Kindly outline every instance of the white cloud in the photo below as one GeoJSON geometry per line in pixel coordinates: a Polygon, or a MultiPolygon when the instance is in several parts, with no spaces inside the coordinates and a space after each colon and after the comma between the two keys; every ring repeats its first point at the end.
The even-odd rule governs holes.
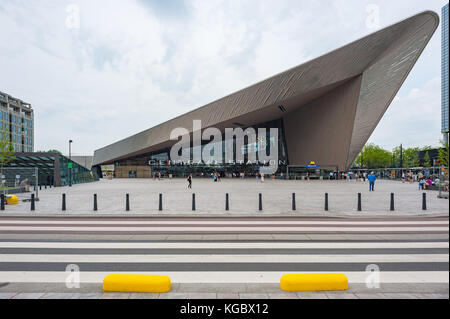
{"type": "Polygon", "coordinates": [[[369,140],[371,142],[381,145],[390,150],[402,143],[406,147],[412,147],[429,145],[438,147],[439,143],[441,124],[440,118],[441,106],[440,92],[441,88],[441,78],[434,78],[425,83],[421,88],[413,88],[404,96],[396,96],[382,119],[369,140]]]}
{"type": "MultiPolygon", "coordinates": [[[[3,0],[0,4],[0,89],[31,103],[35,111],[35,149],[57,148],[66,151],[68,139],[74,139],[74,152],[80,154],[92,154],[94,150],[198,107],[318,56],[374,31],[366,28],[366,3],[377,3],[380,7],[380,20],[383,27],[430,7],[425,1],[371,1],[349,0],[322,1],[302,0],[270,1],[202,0],[166,2],[131,0],[90,1],[86,0],[60,1],[43,0],[38,2],[3,0]],[[80,9],[80,29],[67,29],[67,4],[76,4],[80,9]]],[[[407,81],[371,139],[386,147],[395,142],[433,144],[439,137],[440,114],[436,79],[439,75],[439,37],[437,33],[407,81]],[[399,110],[420,109],[424,101],[433,101],[432,108],[426,112],[427,122],[420,116],[409,117],[399,110]],[[418,129],[419,134],[412,134],[415,128],[428,126],[429,130],[418,129]],[[405,123],[405,130],[397,130],[397,123],[405,123]]],[[[436,1],[430,8],[438,12],[445,2],[436,1]]]]}

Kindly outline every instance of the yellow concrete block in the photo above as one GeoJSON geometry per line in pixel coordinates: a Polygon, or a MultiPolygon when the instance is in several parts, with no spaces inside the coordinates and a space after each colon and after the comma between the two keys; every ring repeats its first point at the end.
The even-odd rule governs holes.
{"type": "Polygon", "coordinates": [[[170,277],[163,275],[139,275],[117,274],[110,274],[105,277],[103,281],[103,291],[126,292],[139,292],[160,293],[164,293],[170,291],[171,287],[170,277]]]}
{"type": "Polygon", "coordinates": [[[281,276],[280,284],[280,288],[285,291],[321,291],[344,290],[348,290],[348,281],[347,277],[343,274],[333,273],[326,273],[324,274],[289,274],[281,276]]]}
{"type": "Polygon", "coordinates": [[[19,200],[17,196],[15,195],[6,195],[5,198],[6,204],[9,205],[17,205],[19,202],[19,200]]]}

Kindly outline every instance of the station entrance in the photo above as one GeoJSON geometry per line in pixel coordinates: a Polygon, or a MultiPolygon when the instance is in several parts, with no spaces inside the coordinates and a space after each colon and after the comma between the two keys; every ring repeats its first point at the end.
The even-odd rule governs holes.
{"type": "Polygon", "coordinates": [[[314,165],[299,166],[295,165],[288,165],[287,168],[287,178],[290,180],[303,180],[308,178],[312,180],[335,180],[340,178],[339,174],[338,165],[328,165],[324,166],[314,165]]]}

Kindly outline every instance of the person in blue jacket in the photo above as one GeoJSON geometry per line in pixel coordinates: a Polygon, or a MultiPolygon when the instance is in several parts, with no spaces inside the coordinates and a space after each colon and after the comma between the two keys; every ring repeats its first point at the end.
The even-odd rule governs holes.
{"type": "Polygon", "coordinates": [[[372,173],[368,176],[369,184],[369,191],[374,191],[374,185],[376,180],[376,176],[375,176],[374,172],[370,172],[372,173]]]}

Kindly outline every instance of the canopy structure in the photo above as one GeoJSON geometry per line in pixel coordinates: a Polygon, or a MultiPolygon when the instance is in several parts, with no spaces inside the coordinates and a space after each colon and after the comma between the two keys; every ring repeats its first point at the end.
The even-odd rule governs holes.
{"type": "Polygon", "coordinates": [[[282,120],[289,165],[305,165],[312,160],[323,165],[334,165],[345,171],[351,165],[367,141],[434,33],[439,23],[439,17],[435,12],[426,11],[364,37],[324,55],[173,119],[95,151],[93,162],[93,166],[113,163],[120,160],[168,148],[177,141],[169,140],[172,129],[180,127],[188,129],[192,133],[192,120],[202,120],[202,128],[215,127],[223,131],[225,128],[238,126],[249,127],[275,120],[282,120]]]}

